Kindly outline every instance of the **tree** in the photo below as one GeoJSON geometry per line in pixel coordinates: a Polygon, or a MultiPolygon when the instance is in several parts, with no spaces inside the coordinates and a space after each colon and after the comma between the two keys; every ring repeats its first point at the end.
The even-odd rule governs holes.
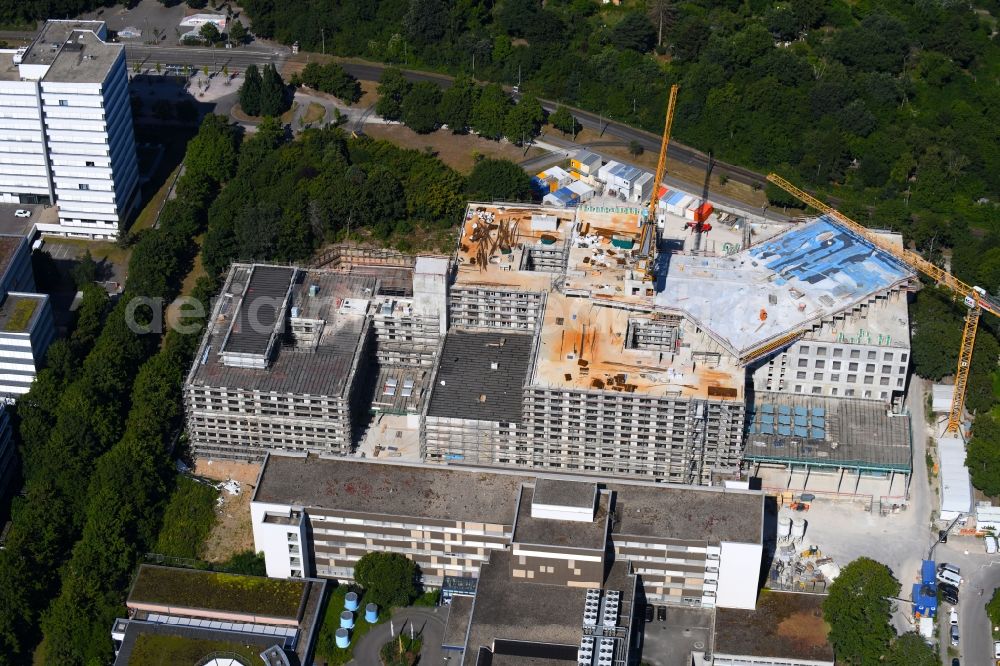
{"type": "Polygon", "coordinates": [[[656,30],[645,15],[635,12],[630,12],[612,29],[610,36],[610,42],[620,49],[631,49],[643,54],[650,51],[656,43],[657,37],[656,30]]]}
{"type": "Polygon", "coordinates": [[[521,145],[538,134],[541,125],[544,121],[545,117],[544,111],[535,96],[526,95],[512,108],[508,112],[504,121],[504,134],[509,141],[521,145]]]}
{"type": "Polygon", "coordinates": [[[274,65],[269,63],[264,67],[261,77],[260,116],[279,116],[290,107],[290,100],[283,82],[274,65]]]}
{"type": "Polygon", "coordinates": [[[510,97],[497,83],[492,83],[479,91],[479,97],[472,109],[472,116],[469,120],[469,124],[476,133],[488,139],[498,139],[504,135],[504,121],[507,117],[507,111],[511,105],[510,97]]]}
{"type": "Polygon", "coordinates": [[[830,586],[828,595],[823,604],[824,619],[830,624],[829,640],[833,646],[838,663],[854,666],[865,666],[879,664],[883,656],[887,654],[895,632],[891,624],[891,605],[889,597],[898,597],[900,590],[900,584],[885,565],[866,557],[861,557],[845,566],[838,577],[830,586]]]}
{"type": "Polygon", "coordinates": [[[424,134],[432,132],[438,128],[437,110],[442,97],[440,89],[435,83],[427,81],[421,81],[412,86],[402,102],[402,119],[405,124],[419,134],[424,134]]]}
{"type": "Polygon", "coordinates": [[[470,197],[487,201],[494,200],[504,200],[525,201],[530,200],[531,192],[531,180],[521,167],[509,160],[497,159],[484,159],[477,163],[470,174],[467,187],[470,197]]]}
{"type": "Polygon", "coordinates": [[[977,415],[973,424],[972,437],[968,445],[966,455],[966,465],[970,473],[973,485],[988,496],[995,496],[1000,495],[1000,423],[988,413],[977,415]]]}
{"type": "Polygon", "coordinates": [[[575,134],[579,125],[575,117],[563,106],[559,106],[549,117],[549,121],[553,127],[561,131],[565,134],[575,134]]]}
{"type": "Polygon", "coordinates": [[[431,44],[443,37],[448,23],[448,6],[441,0],[410,0],[409,7],[403,23],[406,27],[406,35],[409,40],[417,45],[431,44]]]}
{"type": "Polygon", "coordinates": [[[955,372],[962,333],[962,321],[956,313],[948,295],[933,287],[925,287],[917,293],[911,312],[912,331],[911,348],[911,357],[915,373],[923,378],[936,381],[955,372]]]}
{"type": "Polygon", "coordinates": [[[663,40],[664,27],[669,27],[675,21],[677,11],[674,0],[649,0],[648,4],[648,9],[649,17],[657,27],[657,46],[662,46],[663,40]]]}
{"type": "Polygon", "coordinates": [[[442,94],[438,109],[438,118],[442,124],[446,125],[455,134],[465,133],[468,129],[473,106],[476,100],[477,88],[469,77],[457,77],[452,85],[442,94]]]}
{"type": "Polygon", "coordinates": [[[79,290],[85,285],[95,282],[98,278],[98,264],[94,260],[88,248],[83,256],[72,269],[72,274],[73,280],[79,290]]]}
{"type": "Polygon", "coordinates": [[[416,581],[418,573],[416,564],[408,558],[398,553],[380,552],[368,552],[355,565],[355,581],[364,588],[365,601],[375,603],[381,608],[407,606],[417,595],[416,581]]]}
{"type": "Polygon", "coordinates": [[[323,65],[316,63],[308,63],[301,73],[301,83],[314,89],[331,94],[350,104],[361,98],[361,87],[357,79],[349,74],[338,63],[330,63],[323,65]]]}
{"type": "Polygon", "coordinates": [[[231,41],[239,45],[243,44],[247,35],[247,31],[241,22],[237,20],[233,20],[230,25],[229,30],[229,34],[231,41]]]}
{"type": "Polygon", "coordinates": [[[199,30],[199,34],[204,40],[210,44],[214,44],[221,39],[221,34],[217,26],[212,22],[204,23],[199,30]]]}
{"type": "Polygon", "coordinates": [[[630,140],[628,147],[629,153],[633,156],[637,157],[641,155],[644,151],[643,146],[639,142],[635,140],[630,140]]]}
{"type": "Polygon", "coordinates": [[[907,632],[898,637],[894,642],[888,654],[882,663],[886,666],[939,666],[940,660],[936,651],[927,644],[920,635],[914,632],[907,632]]]}
{"type": "Polygon", "coordinates": [[[403,114],[403,99],[410,90],[410,83],[403,75],[402,71],[393,67],[388,67],[382,71],[382,76],[379,80],[378,89],[378,100],[375,104],[375,112],[387,120],[399,120],[403,114]]]}
{"type": "Polygon", "coordinates": [[[256,65],[252,64],[246,69],[244,81],[239,92],[239,102],[242,109],[248,116],[259,116],[261,107],[262,77],[256,65]]]}

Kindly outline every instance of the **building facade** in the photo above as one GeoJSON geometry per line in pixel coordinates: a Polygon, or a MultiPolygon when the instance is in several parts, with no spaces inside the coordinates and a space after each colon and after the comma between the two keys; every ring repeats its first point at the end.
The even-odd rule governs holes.
{"type": "Polygon", "coordinates": [[[58,205],[59,224],[39,224],[40,232],[88,238],[114,238],[139,199],[139,176],[128,88],[128,77],[123,46],[108,43],[105,23],[98,21],[48,21],[28,48],[0,51],[0,202],[58,205]]]}
{"type": "Polygon", "coordinates": [[[607,564],[626,561],[641,577],[650,603],[753,608],[762,553],[763,498],[761,493],[743,490],[698,488],[642,482],[598,483],[585,477],[543,478],[495,470],[271,454],[265,461],[251,505],[256,550],[264,552],[270,576],[304,575],[351,580],[355,563],[367,552],[382,551],[402,553],[419,564],[426,585],[441,586],[447,576],[476,579],[493,552],[508,553],[511,578],[574,587],[599,587],[607,564]],[[702,526],[711,523],[714,529],[706,534],[702,526]]]}
{"type": "Polygon", "coordinates": [[[49,347],[55,336],[55,327],[49,295],[36,293],[31,263],[31,245],[27,236],[0,235],[0,318],[0,400],[11,402],[28,391],[49,347]]]}

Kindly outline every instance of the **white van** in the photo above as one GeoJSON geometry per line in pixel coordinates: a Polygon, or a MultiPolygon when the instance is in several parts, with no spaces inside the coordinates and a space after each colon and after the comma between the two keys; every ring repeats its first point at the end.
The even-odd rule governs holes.
{"type": "Polygon", "coordinates": [[[986,536],[985,539],[986,554],[994,554],[998,552],[998,547],[997,538],[993,536],[986,536]]]}
{"type": "Polygon", "coordinates": [[[961,585],[962,579],[960,576],[949,570],[943,569],[938,572],[937,579],[939,582],[946,583],[959,587],[961,585]]]}

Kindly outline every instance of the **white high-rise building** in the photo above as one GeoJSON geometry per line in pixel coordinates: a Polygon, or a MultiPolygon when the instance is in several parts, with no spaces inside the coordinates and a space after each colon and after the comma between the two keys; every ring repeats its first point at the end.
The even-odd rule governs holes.
{"type": "Polygon", "coordinates": [[[41,233],[93,238],[114,238],[139,198],[139,176],[129,98],[124,47],[106,42],[106,25],[100,21],[48,21],[30,46],[15,50],[0,50],[0,202],[33,204],[46,203],[58,205],[59,224],[38,224],[41,233]]]}

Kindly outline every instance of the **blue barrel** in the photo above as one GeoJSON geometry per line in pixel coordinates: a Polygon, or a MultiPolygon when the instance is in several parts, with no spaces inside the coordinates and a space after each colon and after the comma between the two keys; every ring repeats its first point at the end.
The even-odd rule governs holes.
{"type": "Polygon", "coordinates": [[[343,649],[349,647],[350,644],[349,633],[347,629],[342,628],[336,630],[335,635],[335,641],[337,647],[343,649]]]}
{"type": "Polygon", "coordinates": [[[378,612],[377,605],[373,603],[366,604],[365,617],[366,622],[371,623],[376,623],[378,619],[378,612]]]}
{"type": "Polygon", "coordinates": [[[348,592],[345,596],[344,606],[346,610],[354,612],[359,609],[359,599],[357,593],[353,592],[348,592]]]}
{"type": "Polygon", "coordinates": [[[343,611],[340,616],[340,624],[341,628],[346,629],[350,629],[354,627],[354,616],[352,612],[348,611],[343,611]]]}

